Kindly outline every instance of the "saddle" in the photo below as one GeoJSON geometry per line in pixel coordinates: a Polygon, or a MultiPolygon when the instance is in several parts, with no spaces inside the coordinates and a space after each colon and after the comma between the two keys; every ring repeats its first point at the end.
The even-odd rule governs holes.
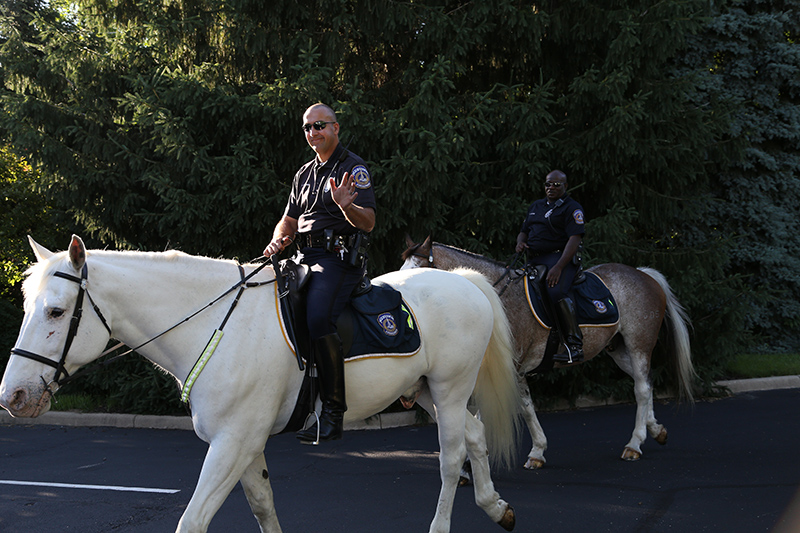
{"type": "MultiPolygon", "coordinates": [[[[420,348],[420,338],[415,318],[409,306],[403,301],[401,293],[392,287],[382,283],[374,283],[365,275],[353,291],[349,302],[337,320],[337,330],[341,339],[346,361],[368,357],[409,356],[415,354],[420,348]]],[[[311,274],[309,266],[288,259],[280,262],[278,294],[281,304],[282,322],[290,344],[303,361],[310,361],[310,347],[308,327],[306,321],[306,286],[311,274]]]]}
{"type": "MultiPolygon", "coordinates": [[[[402,298],[401,293],[392,287],[382,283],[374,283],[365,275],[351,294],[351,299],[337,320],[337,330],[341,339],[346,361],[377,357],[407,357],[416,354],[422,345],[416,319],[411,309],[402,298]]],[[[295,431],[302,428],[307,415],[311,412],[316,396],[317,378],[311,371],[313,357],[306,316],[306,287],[311,275],[309,265],[299,264],[290,259],[281,261],[275,270],[281,320],[287,341],[297,356],[300,369],[306,372],[294,413],[283,432],[295,431]]]]}
{"type": "MultiPolygon", "coordinates": [[[[568,297],[572,298],[575,303],[579,325],[584,326],[613,326],[619,321],[619,313],[613,295],[600,277],[591,272],[580,272],[580,277],[576,276],[576,280],[567,293],[568,297]]],[[[534,316],[543,327],[549,329],[558,327],[553,310],[545,285],[547,267],[543,265],[528,267],[525,272],[527,281],[525,291],[529,306],[534,316]]]]}
{"type": "MultiPolygon", "coordinates": [[[[609,327],[616,325],[619,320],[619,312],[612,294],[600,277],[593,273],[579,269],[572,286],[566,295],[575,302],[577,319],[580,326],[609,327]]],[[[525,268],[525,292],[531,312],[540,325],[550,331],[542,361],[539,366],[528,373],[529,375],[549,371],[554,366],[553,356],[560,347],[561,337],[556,316],[545,286],[546,276],[548,268],[543,264],[525,268]]]]}

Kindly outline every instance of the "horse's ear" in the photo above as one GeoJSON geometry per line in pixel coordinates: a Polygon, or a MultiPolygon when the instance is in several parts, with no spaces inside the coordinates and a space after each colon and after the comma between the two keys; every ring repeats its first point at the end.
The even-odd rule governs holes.
{"type": "Polygon", "coordinates": [[[75,270],[80,272],[85,263],[86,257],[86,250],[83,242],[79,236],[73,234],[68,250],[69,259],[72,266],[75,270]]]}
{"type": "Polygon", "coordinates": [[[431,237],[432,236],[428,235],[423,243],[422,248],[431,248],[432,246],[432,242],[431,237]]]}
{"type": "Polygon", "coordinates": [[[53,252],[50,251],[36,242],[29,234],[28,237],[29,243],[36,257],[37,261],[42,261],[46,260],[54,255],[53,252]]]}
{"type": "Polygon", "coordinates": [[[415,244],[408,233],[406,233],[405,236],[405,240],[408,248],[409,248],[413,247],[416,243],[415,244]]]}

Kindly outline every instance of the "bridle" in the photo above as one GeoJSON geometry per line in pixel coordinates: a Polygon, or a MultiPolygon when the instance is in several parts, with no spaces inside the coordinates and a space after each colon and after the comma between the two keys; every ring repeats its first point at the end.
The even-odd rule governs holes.
{"type": "Polygon", "coordinates": [[[433,244],[432,242],[429,254],[426,255],[418,252],[419,248],[425,243],[419,243],[410,248],[408,254],[409,257],[418,257],[427,260],[430,268],[434,268],[433,244]]]}
{"type": "Polygon", "coordinates": [[[54,376],[49,383],[42,377],[46,387],[52,393],[52,383],[59,387],[76,377],[70,375],[65,368],[67,354],[75,338],[82,317],[84,296],[88,298],[93,308],[110,336],[111,330],[105,318],[93,300],[87,289],[88,277],[88,268],[84,262],[80,278],[60,271],[53,273],[54,277],[59,277],[79,284],[79,290],[62,354],[58,362],[35,353],[18,348],[13,348],[10,354],[21,356],[55,368],[54,376]]]}
{"type": "MultiPolygon", "coordinates": [[[[89,293],[87,288],[88,280],[88,268],[84,262],[80,278],[60,271],[56,271],[53,275],[79,284],[79,290],[64,347],[60,359],[57,363],[53,360],[32,352],[18,348],[13,348],[10,354],[21,356],[55,368],[55,373],[49,384],[42,376],[41,379],[51,396],[63,385],[90,370],[86,368],[70,376],[65,367],[66,358],[77,332],[83,312],[84,295],[88,298],[93,308],[109,335],[113,336],[107,321],[89,293]],[[53,384],[57,385],[56,389],[51,388],[53,384]]],[[[241,280],[208,304],[167,329],[135,347],[104,362],[105,365],[141,348],[183,324],[210,307],[235,290],[240,289],[231,306],[223,322],[224,326],[238,302],[244,289],[274,283],[276,279],[263,282],[249,282],[250,279],[272,262],[266,260],[245,277],[243,266],[238,265],[241,280]]],[[[101,358],[125,344],[119,343],[97,357],[101,358]]]]}

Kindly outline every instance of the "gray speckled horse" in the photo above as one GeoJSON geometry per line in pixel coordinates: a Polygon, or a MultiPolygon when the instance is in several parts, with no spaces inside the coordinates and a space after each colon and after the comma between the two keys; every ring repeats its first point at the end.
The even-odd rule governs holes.
{"type": "MultiPolygon", "coordinates": [[[[620,318],[614,327],[583,327],[585,361],[591,359],[605,348],[611,346],[608,352],[620,368],[633,378],[637,410],[635,426],[631,439],[624,448],[621,459],[632,461],[640,459],[642,454],[641,446],[649,433],[660,445],[667,442],[667,430],[655,418],[653,407],[653,392],[650,380],[651,355],[657,341],[662,324],[666,324],[672,337],[672,345],[681,395],[691,402],[694,372],[691,356],[688,327],[689,319],[661,273],[651,268],[635,268],[621,264],[610,263],[595,266],[587,270],[598,275],[609,288],[618,306],[620,318]]],[[[525,464],[525,468],[536,469],[544,466],[547,441],[536,415],[524,375],[542,362],[550,329],[541,325],[532,314],[524,290],[523,282],[497,285],[496,290],[504,289],[501,295],[511,326],[519,356],[518,369],[524,416],[534,443],[525,464]]],[[[479,271],[494,283],[506,274],[506,266],[489,258],[450,246],[432,242],[429,236],[423,243],[416,244],[407,238],[408,248],[403,255],[404,264],[401,269],[428,267],[446,270],[462,267],[479,271]]]]}

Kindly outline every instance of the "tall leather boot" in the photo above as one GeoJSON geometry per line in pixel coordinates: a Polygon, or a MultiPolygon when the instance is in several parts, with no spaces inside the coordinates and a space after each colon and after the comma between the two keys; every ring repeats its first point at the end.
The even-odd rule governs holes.
{"type": "Polygon", "coordinates": [[[575,305],[571,298],[563,298],[556,303],[555,309],[558,320],[561,327],[562,337],[567,348],[566,352],[555,354],[553,358],[555,362],[569,364],[580,362],[584,359],[582,334],[578,324],[575,305]]]}
{"type": "MultiPolygon", "coordinates": [[[[345,398],[345,387],[344,356],[341,340],[337,332],[315,339],[313,348],[318,371],[322,404],[322,408],[319,420],[319,440],[323,441],[341,439],[343,431],[343,419],[344,413],[347,409],[345,398]]],[[[307,444],[317,443],[317,423],[310,427],[296,433],[297,438],[307,444]]]]}

